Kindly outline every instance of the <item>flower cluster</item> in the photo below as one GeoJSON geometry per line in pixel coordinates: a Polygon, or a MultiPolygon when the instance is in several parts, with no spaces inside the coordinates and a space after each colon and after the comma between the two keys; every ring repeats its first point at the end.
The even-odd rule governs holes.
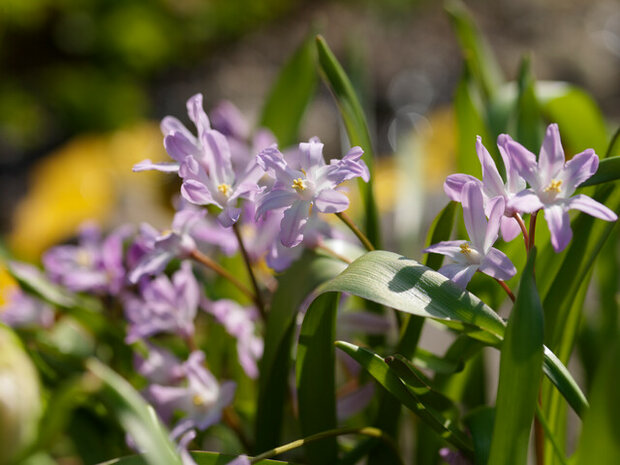
{"type": "Polygon", "coordinates": [[[598,168],[599,158],[592,149],[588,149],[566,162],[557,124],[550,124],[548,128],[538,157],[504,133],[498,137],[498,148],[504,164],[506,180],[502,179],[493,159],[478,136],[476,149],[482,168],[482,181],[470,175],[456,174],[448,176],[444,185],[445,192],[453,200],[462,203],[464,220],[471,241],[445,241],[428,247],[423,251],[444,254],[455,262],[442,267],[439,271],[464,289],[477,270],[499,280],[507,280],[516,274],[516,269],[505,254],[492,247],[501,231],[504,241],[510,241],[519,235],[522,223],[521,214],[533,214],[543,209],[550,232],[552,246],[557,253],[565,249],[572,237],[568,211],[574,208],[598,218],[608,221],[617,221],[617,215],[608,208],[584,194],[573,195],[577,187],[594,174],[598,168]]]}

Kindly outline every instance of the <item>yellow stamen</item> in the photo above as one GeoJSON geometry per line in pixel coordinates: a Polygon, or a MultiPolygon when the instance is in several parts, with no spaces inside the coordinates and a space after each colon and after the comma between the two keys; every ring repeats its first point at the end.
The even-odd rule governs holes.
{"type": "Polygon", "coordinates": [[[223,183],[219,185],[218,184],[217,190],[225,196],[227,197],[230,195],[231,191],[231,186],[228,184],[223,183]]]}
{"type": "Polygon", "coordinates": [[[467,256],[471,255],[471,254],[473,251],[467,243],[464,243],[459,246],[461,250],[459,252],[467,256]]]}
{"type": "Polygon", "coordinates": [[[304,191],[306,188],[305,181],[301,178],[295,178],[291,187],[296,190],[299,191],[304,191]]]}
{"type": "Polygon", "coordinates": [[[91,255],[88,251],[81,249],[77,251],[76,260],[77,264],[83,267],[90,267],[92,264],[92,257],[91,255]]]}
{"type": "Polygon", "coordinates": [[[545,188],[544,187],[544,192],[552,192],[559,193],[563,181],[561,180],[552,179],[549,185],[545,188]]]}
{"type": "Polygon", "coordinates": [[[204,405],[205,401],[201,395],[195,394],[192,399],[193,404],[198,407],[204,405]]]}

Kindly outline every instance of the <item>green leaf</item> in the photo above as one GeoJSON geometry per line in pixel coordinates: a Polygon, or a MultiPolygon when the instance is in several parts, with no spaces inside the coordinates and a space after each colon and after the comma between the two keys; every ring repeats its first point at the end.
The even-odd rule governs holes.
{"type": "Polygon", "coordinates": [[[319,292],[346,292],[413,315],[434,319],[451,327],[467,332],[471,336],[492,344],[500,341],[504,330],[504,324],[500,317],[474,295],[458,287],[444,276],[411,259],[386,251],[374,251],[366,254],[356,260],[339,275],[320,286],[319,292]]]}
{"type": "Polygon", "coordinates": [[[532,74],[530,57],[526,56],[522,61],[519,73],[518,88],[518,93],[516,111],[517,115],[516,134],[516,139],[525,147],[535,153],[539,150],[542,142],[543,130],[543,123],[535,91],[535,80],[532,74]]]}
{"type": "MultiPolygon", "coordinates": [[[[335,388],[335,356],[333,342],[335,338],[335,326],[339,293],[329,293],[320,296],[314,300],[306,312],[300,332],[296,363],[296,371],[298,398],[299,418],[302,434],[305,437],[337,427],[335,388]]],[[[310,463],[333,463],[337,460],[338,450],[336,438],[332,437],[319,442],[308,443],[305,447],[310,463]]]]}
{"type": "Polygon", "coordinates": [[[362,199],[364,203],[365,233],[369,240],[376,248],[380,247],[380,220],[377,206],[375,202],[373,190],[374,154],[364,113],[350,81],[340,64],[322,36],[317,36],[316,41],[320,69],[324,80],[330,89],[336,101],[348,135],[349,141],[352,146],[358,145],[363,149],[364,153],[362,158],[370,170],[370,181],[366,183],[360,179],[358,183],[362,199]]]}
{"type": "Polygon", "coordinates": [[[577,465],[581,465],[601,463],[607,463],[611,464],[620,463],[620,396],[618,396],[618,387],[620,383],[620,373],[617,369],[620,365],[620,341],[616,332],[616,339],[605,356],[594,381],[591,397],[592,406],[584,420],[582,435],[577,454],[577,465]]]}
{"type": "MultiPolygon", "coordinates": [[[[439,242],[449,240],[452,233],[454,223],[454,219],[457,209],[458,203],[454,201],[450,201],[441,211],[436,217],[430,227],[427,237],[427,246],[435,244],[439,242]]],[[[439,254],[428,253],[424,265],[437,271],[441,266],[443,262],[444,256],[439,254]]]]}
{"type": "Polygon", "coordinates": [[[617,156],[609,158],[601,159],[599,165],[597,172],[590,178],[581,184],[580,187],[592,186],[620,179],[620,156],[617,156]]]}
{"type": "Polygon", "coordinates": [[[144,456],[146,461],[149,465],[182,465],[181,459],[163,426],[159,421],[155,412],[128,382],[108,367],[96,359],[91,358],[86,363],[87,370],[98,380],[102,383],[101,395],[111,411],[115,414],[125,430],[133,439],[140,449],[147,451],[144,456]]]}
{"type": "Polygon", "coordinates": [[[445,8],[452,22],[454,28],[466,62],[474,76],[479,87],[485,94],[488,97],[492,96],[504,80],[501,70],[489,46],[479,32],[470,13],[467,9],[464,3],[459,0],[451,0],[446,3],[445,8]]]}
{"type": "Polygon", "coordinates": [[[440,357],[428,351],[418,347],[415,352],[413,363],[423,369],[434,371],[435,373],[446,374],[451,374],[459,372],[463,370],[464,366],[463,360],[454,361],[447,359],[444,357],[440,357]]]}
{"type": "Polygon", "coordinates": [[[526,463],[530,431],[535,412],[542,374],[543,350],[543,312],[534,277],[534,267],[536,250],[532,249],[529,254],[528,261],[522,274],[518,295],[507,326],[504,340],[501,348],[500,369],[492,443],[490,451],[489,464],[504,464],[517,465],[526,463]]]}
{"type": "Polygon", "coordinates": [[[264,340],[265,344],[263,357],[260,362],[259,389],[256,420],[256,454],[280,445],[284,407],[288,392],[292,345],[296,319],[300,306],[310,292],[323,282],[337,275],[346,267],[345,263],[307,250],[303,256],[278,278],[278,287],[273,297],[267,322],[264,340]]]}
{"type": "Polygon", "coordinates": [[[317,82],[316,63],[316,53],[314,43],[314,35],[306,39],[285,64],[271,90],[263,108],[259,126],[269,128],[275,135],[281,147],[287,147],[295,144],[298,140],[299,127],[306,109],[314,94],[317,82]]]}
{"type": "Polygon", "coordinates": [[[464,420],[471,433],[474,447],[474,465],[487,465],[488,463],[495,417],[495,408],[486,406],[482,406],[472,411],[464,418],[464,420]]]}
{"type": "Polygon", "coordinates": [[[368,350],[343,341],[337,341],[335,345],[361,364],[376,381],[405,406],[415,413],[444,439],[470,457],[473,452],[471,442],[467,435],[458,429],[452,420],[448,419],[432,408],[426,405],[424,401],[405,385],[401,378],[390,367],[383,358],[368,350]]]}

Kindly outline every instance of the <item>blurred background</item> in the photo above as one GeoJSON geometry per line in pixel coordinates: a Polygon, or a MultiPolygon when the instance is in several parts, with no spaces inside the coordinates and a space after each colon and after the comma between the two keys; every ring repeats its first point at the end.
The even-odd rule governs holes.
{"type": "MultiPolygon", "coordinates": [[[[403,132],[426,133],[426,150],[434,153],[422,170],[425,190],[438,191],[446,173],[450,172],[454,149],[454,123],[450,103],[462,72],[462,56],[442,3],[428,0],[338,1],[262,0],[0,0],[0,233],[3,241],[18,257],[35,260],[43,249],[72,235],[82,220],[92,217],[107,225],[127,221],[166,224],[174,181],[157,174],[132,174],[131,165],[145,158],[165,160],[158,120],[171,113],[186,122],[185,101],[189,96],[202,91],[207,112],[222,100],[232,100],[252,122],[256,119],[269,88],[286,59],[313,30],[322,33],[355,82],[365,104],[378,154],[382,157],[384,174],[377,177],[380,201],[388,210],[399,193],[393,191],[389,155],[397,150],[403,132]]],[[[515,79],[522,55],[531,51],[534,75],[539,79],[567,81],[582,87],[592,94],[609,121],[616,126],[620,117],[620,11],[617,0],[467,0],[467,4],[509,79],[515,79]]],[[[302,126],[302,139],[318,134],[326,144],[328,159],[341,152],[338,113],[325,87],[319,87],[302,126]]],[[[414,160],[409,166],[414,170],[421,165],[414,160]]]]}

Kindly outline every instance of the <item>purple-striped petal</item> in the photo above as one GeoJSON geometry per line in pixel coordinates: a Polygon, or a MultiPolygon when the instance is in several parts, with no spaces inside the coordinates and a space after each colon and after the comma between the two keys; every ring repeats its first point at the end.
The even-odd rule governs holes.
{"type": "Polygon", "coordinates": [[[517,212],[522,213],[532,213],[539,210],[543,208],[544,206],[537,195],[532,191],[528,189],[520,192],[515,196],[510,199],[508,203],[510,209],[517,212]]]}
{"type": "Polygon", "coordinates": [[[491,248],[487,253],[485,257],[482,261],[479,267],[479,271],[497,279],[507,280],[513,277],[517,271],[515,267],[508,257],[502,252],[495,248],[491,248]]]}
{"type": "Polygon", "coordinates": [[[214,200],[211,194],[206,186],[200,182],[192,179],[188,179],[183,182],[181,189],[181,193],[183,197],[188,201],[194,204],[201,205],[213,204],[214,200]]]}
{"type": "Polygon", "coordinates": [[[513,240],[520,234],[521,230],[519,225],[516,219],[514,218],[503,216],[500,222],[500,229],[502,237],[504,241],[509,242],[513,240]]]}
{"type": "Polygon", "coordinates": [[[188,99],[186,106],[189,117],[196,127],[198,131],[198,138],[201,139],[203,134],[206,130],[210,129],[210,123],[208,118],[203,108],[203,98],[202,94],[198,93],[188,99]]]}
{"type": "Polygon", "coordinates": [[[179,164],[172,162],[167,162],[153,163],[150,159],[146,159],[134,165],[132,169],[133,172],[139,172],[143,171],[152,170],[164,172],[179,172],[179,164]]]}
{"type": "Polygon", "coordinates": [[[288,190],[272,190],[267,192],[259,197],[257,202],[256,219],[260,218],[268,211],[283,208],[291,205],[300,198],[296,193],[288,190]]]}
{"type": "Polygon", "coordinates": [[[508,140],[504,146],[510,157],[510,159],[519,175],[523,178],[536,190],[545,186],[540,186],[538,164],[535,155],[520,144],[512,140],[508,140]]]}
{"type": "Polygon", "coordinates": [[[505,201],[503,197],[497,197],[489,201],[489,210],[490,210],[488,222],[486,226],[482,251],[486,254],[488,251],[498,238],[499,229],[501,220],[504,216],[505,206],[505,201]]]}
{"type": "Polygon", "coordinates": [[[569,243],[572,237],[572,232],[568,213],[563,205],[552,205],[545,208],[545,216],[551,235],[551,242],[553,247],[556,252],[562,251],[569,243]]]}
{"type": "Polygon", "coordinates": [[[470,265],[452,264],[448,264],[439,269],[439,273],[445,276],[452,281],[458,286],[465,289],[467,285],[471,279],[478,268],[478,265],[470,265]]]}
{"type": "Polygon", "coordinates": [[[164,146],[168,154],[175,160],[180,163],[189,155],[196,156],[198,151],[195,143],[190,140],[181,132],[174,132],[164,136],[164,146]]]}
{"type": "Polygon", "coordinates": [[[465,185],[463,189],[461,200],[463,207],[463,216],[465,224],[470,240],[476,249],[481,251],[484,250],[485,238],[487,230],[487,222],[484,210],[484,203],[480,185],[472,182],[465,185]]]}
{"type": "Polygon", "coordinates": [[[219,223],[226,228],[232,227],[238,220],[240,216],[241,212],[241,208],[234,207],[230,206],[226,206],[218,216],[217,218],[219,223]]]}
{"type": "Polygon", "coordinates": [[[576,209],[595,217],[607,221],[617,221],[617,215],[611,209],[589,197],[583,194],[579,194],[569,199],[568,204],[568,209],[576,209]]]}
{"type": "Polygon", "coordinates": [[[333,189],[323,189],[317,196],[314,201],[314,204],[318,211],[325,213],[334,213],[341,212],[347,209],[349,205],[349,199],[345,194],[333,189]]]}
{"type": "Polygon", "coordinates": [[[426,248],[421,252],[426,253],[435,253],[444,255],[454,259],[460,256],[462,249],[459,247],[468,241],[462,240],[456,240],[454,241],[443,241],[432,245],[426,248]]]}
{"type": "Polygon", "coordinates": [[[503,180],[498,171],[495,163],[489,152],[482,143],[481,137],[477,135],[476,148],[477,154],[482,167],[483,189],[485,193],[488,197],[503,196],[505,193],[505,188],[503,180]]]}
{"type": "Polygon", "coordinates": [[[323,145],[318,138],[314,137],[306,143],[300,143],[299,148],[302,153],[301,162],[303,169],[307,171],[326,165],[323,156],[323,145]]]}
{"type": "Polygon", "coordinates": [[[296,200],[291,207],[285,210],[281,223],[280,239],[283,245],[287,247],[293,247],[297,245],[302,241],[303,237],[302,231],[307,221],[309,214],[310,203],[302,200],[296,200]]]}
{"type": "Polygon", "coordinates": [[[565,185],[561,189],[567,194],[564,195],[571,195],[579,185],[596,173],[599,163],[599,159],[593,149],[588,149],[583,152],[576,155],[570,160],[566,164],[560,176],[565,185]]]}
{"type": "Polygon", "coordinates": [[[482,185],[481,181],[474,177],[470,175],[464,174],[452,174],[447,177],[444,183],[444,191],[449,198],[457,202],[461,202],[462,191],[465,184],[469,182],[473,182],[478,183],[482,185]]]}

